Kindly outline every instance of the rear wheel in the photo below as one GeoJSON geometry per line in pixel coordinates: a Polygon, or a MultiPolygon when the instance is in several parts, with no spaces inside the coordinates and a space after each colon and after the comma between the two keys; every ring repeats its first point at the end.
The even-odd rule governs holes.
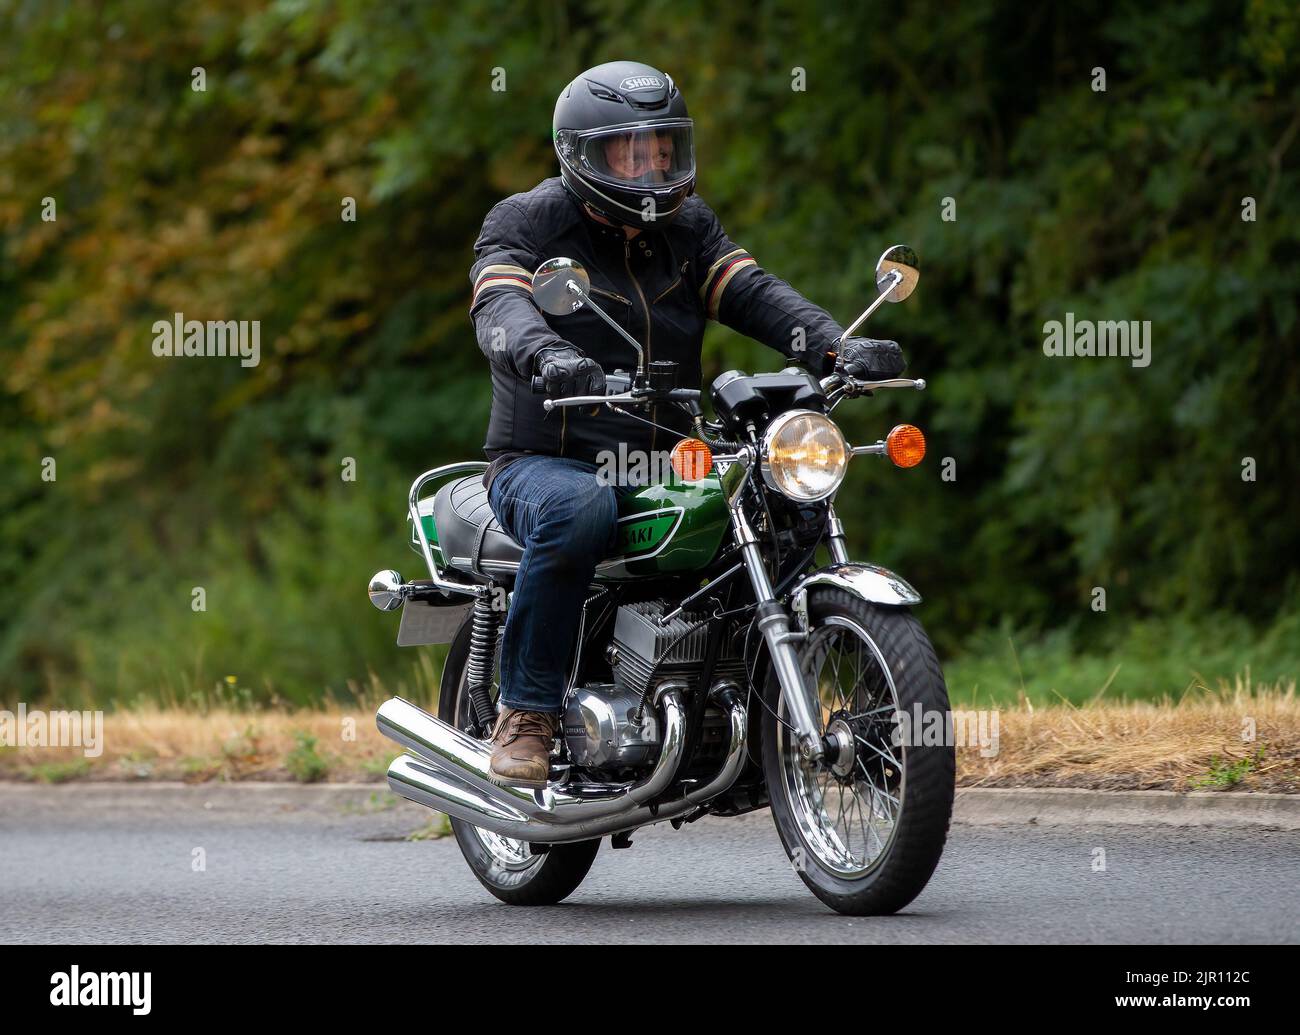
{"type": "Polygon", "coordinates": [[[815,587],[808,593],[809,637],[799,648],[802,668],[817,683],[819,731],[832,747],[817,764],[802,757],[774,675],[769,679],[764,720],[764,769],[775,824],[796,872],[815,895],[838,912],[853,915],[883,915],[902,909],[920,893],[936,868],[946,839],[954,796],[955,756],[951,735],[921,737],[926,726],[951,730],[947,691],[935,653],[920,623],[906,610],[876,606],[838,587],[815,587]]]}
{"type": "MultiPolygon", "coordinates": [[[[525,841],[503,837],[453,817],[450,822],[463,856],[482,885],[498,899],[513,905],[548,905],[560,902],[576,889],[589,871],[600,845],[599,839],[547,847],[546,851],[534,851],[525,841]]],[[[444,669],[440,688],[439,719],[462,730],[470,729],[471,705],[466,677],[472,622],[467,618],[452,643],[444,669]]],[[[494,664],[490,696],[495,710],[499,687],[496,676],[500,664],[494,664]]]]}

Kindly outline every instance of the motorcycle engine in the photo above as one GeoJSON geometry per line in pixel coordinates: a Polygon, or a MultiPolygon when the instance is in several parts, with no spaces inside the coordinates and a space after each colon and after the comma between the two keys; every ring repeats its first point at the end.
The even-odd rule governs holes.
{"type": "MultiPolygon", "coordinates": [[[[659,621],[669,606],[662,600],[624,604],[615,617],[613,637],[608,652],[615,682],[589,684],[569,692],[562,730],[570,758],[577,767],[612,775],[647,767],[657,758],[661,740],[657,711],[653,706],[653,689],[668,680],[685,684],[691,694],[709,691],[699,683],[709,632],[709,621],[680,615],[664,624],[659,621]]],[[[703,728],[690,771],[715,769],[722,759],[728,734],[727,721],[721,710],[710,704],[704,712],[703,728]]],[[[744,675],[744,663],[733,643],[726,639],[718,647],[712,682],[726,678],[740,683],[744,675]]]]}
{"type": "Polygon", "coordinates": [[[568,700],[563,723],[564,737],[573,764],[586,769],[619,770],[639,767],[649,763],[658,753],[660,735],[655,708],[648,706],[641,710],[641,696],[609,684],[597,683],[574,689],[568,700]]]}

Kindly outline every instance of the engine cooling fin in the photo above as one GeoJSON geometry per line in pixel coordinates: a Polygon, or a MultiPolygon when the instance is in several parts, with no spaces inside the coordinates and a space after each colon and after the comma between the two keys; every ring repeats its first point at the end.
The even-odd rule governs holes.
{"type": "MultiPolygon", "coordinates": [[[[692,686],[698,681],[700,667],[708,650],[711,623],[709,619],[691,619],[684,612],[661,625],[660,620],[665,612],[665,602],[657,600],[623,604],[617,613],[612,641],[612,655],[615,684],[619,689],[645,697],[654,686],[666,679],[679,679],[692,686]]],[[[712,679],[727,678],[739,680],[744,676],[744,661],[729,637],[719,646],[712,679]]]]}

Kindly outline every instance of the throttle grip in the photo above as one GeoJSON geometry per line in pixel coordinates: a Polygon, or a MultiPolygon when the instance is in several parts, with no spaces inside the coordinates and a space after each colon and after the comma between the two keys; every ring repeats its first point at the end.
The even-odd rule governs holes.
{"type": "Polygon", "coordinates": [[[542,376],[533,376],[531,380],[531,391],[535,394],[545,394],[546,391],[545,380],[542,376]]]}

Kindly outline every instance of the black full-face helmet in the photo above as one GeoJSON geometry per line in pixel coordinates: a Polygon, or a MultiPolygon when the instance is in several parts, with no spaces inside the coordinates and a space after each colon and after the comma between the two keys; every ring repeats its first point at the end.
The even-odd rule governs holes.
{"type": "Polygon", "coordinates": [[[671,221],[695,185],[693,125],[680,91],[668,75],[641,62],[619,61],[599,65],[580,74],[561,92],[554,111],[553,136],[564,185],[599,214],[614,222],[630,226],[664,225],[671,221]]]}

